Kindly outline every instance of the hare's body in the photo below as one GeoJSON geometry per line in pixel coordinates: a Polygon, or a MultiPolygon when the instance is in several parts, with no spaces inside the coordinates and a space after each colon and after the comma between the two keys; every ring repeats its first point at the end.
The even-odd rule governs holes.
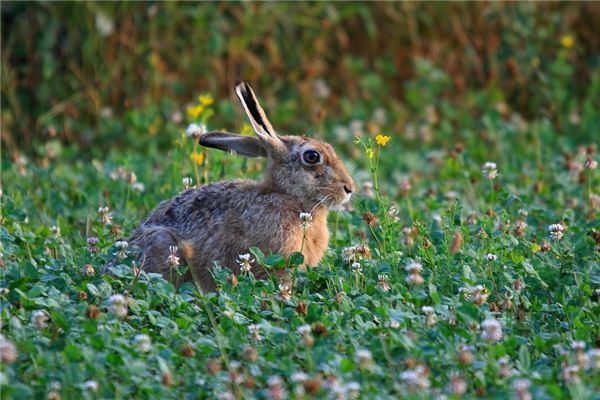
{"type": "MultiPolygon", "coordinates": [[[[302,249],[307,265],[314,265],[318,263],[326,250],[329,236],[327,225],[327,209],[322,205],[313,211],[313,219],[308,226],[303,245],[302,240],[304,233],[299,217],[300,213],[310,211],[315,204],[304,204],[296,198],[285,193],[276,192],[257,181],[221,182],[187,190],[158,205],[128,239],[130,244],[144,249],[142,262],[145,271],[162,273],[165,277],[171,276],[167,262],[170,246],[177,246],[180,261],[194,270],[204,290],[215,290],[209,269],[217,262],[237,274],[239,270],[239,255],[248,253],[250,247],[257,246],[266,254],[275,253],[287,256],[302,249]]],[[[259,266],[254,266],[253,273],[258,278],[264,277],[264,270],[259,266]]]]}
{"type": "MultiPolygon", "coordinates": [[[[135,231],[129,239],[130,244],[141,248],[140,261],[146,271],[162,273],[164,277],[177,276],[172,273],[173,257],[168,257],[176,247],[179,261],[186,264],[193,273],[186,275],[186,279],[198,278],[204,290],[215,290],[215,285],[210,270],[215,262],[237,273],[240,268],[239,256],[248,253],[251,247],[259,247],[264,254],[277,253],[287,257],[294,252],[303,251],[306,266],[318,265],[328,245],[327,213],[330,206],[341,204],[349,200],[355,185],[341,161],[329,144],[304,136],[281,136],[277,134],[266,117],[251,89],[246,83],[238,81],[235,90],[251,122],[257,137],[251,137],[223,132],[210,132],[199,137],[199,143],[204,146],[237,153],[247,157],[267,157],[269,162],[262,182],[246,181],[221,182],[186,191],[158,205],[135,231]],[[305,213],[303,222],[300,215],[305,213]]],[[[250,260],[252,271],[259,278],[265,276],[265,271],[250,260]]]]}

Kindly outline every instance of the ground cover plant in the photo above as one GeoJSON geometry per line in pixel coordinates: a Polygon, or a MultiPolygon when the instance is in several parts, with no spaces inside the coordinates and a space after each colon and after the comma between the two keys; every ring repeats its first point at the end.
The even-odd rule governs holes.
{"type": "MultiPolygon", "coordinates": [[[[358,55],[345,60],[343,77],[364,74],[357,85],[340,85],[336,75],[308,76],[296,87],[280,88],[265,105],[274,124],[328,140],[345,160],[360,189],[350,204],[330,214],[331,246],[321,264],[304,272],[293,268],[302,256],[289,260],[253,248],[238,261],[257,260],[268,269],[290,268],[294,284],[288,287],[273,279],[257,280],[247,272],[233,277],[226,268],[214,268],[218,292],[202,294],[192,282],[173,284],[142,269],[125,238],[157,203],[187,188],[224,179],[260,176],[264,163],[198,147],[196,136],[207,130],[225,129],[253,135],[229,93],[207,84],[195,88],[160,90],[171,75],[153,49],[155,92],[119,111],[118,99],[85,84],[79,93],[93,100],[83,105],[76,97],[43,111],[25,111],[23,104],[42,109],[52,103],[54,63],[36,96],[27,95],[26,84],[6,79],[28,73],[27,68],[3,53],[2,166],[0,292],[0,390],[3,398],[222,398],[541,398],[600,398],[600,179],[598,151],[600,76],[584,24],[554,27],[562,12],[579,15],[571,9],[538,9],[531,5],[478,5],[488,17],[513,14],[516,18],[499,18],[498,65],[505,49],[512,49],[522,73],[509,77],[485,75],[497,62],[482,63],[485,84],[462,77],[430,57],[413,57],[401,91],[387,91],[380,77],[394,69],[391,58],[380,54],[373,69],[358,55]],[[522,76],[530,77],[537,91],[519,97],[522,76]],[[107,260],[119,259],[108,276],[99,272],[107,260]],[[303,96],[313,99],[312,112],[303,113],[303,96]],[[516,46],[514,37],[531,39],[525,47],[516,46]]],[[[301,9],[305,24],[329,14],[338,37],[358,20],[377,30],[368,20],[403,12],[412,15],[413,8],[370,8],[351,3],[301,9]]],[[[131,29],[135,6],[88,10],[98,35],[109,43],[131,29]]],[[[270,12],[285,17],[288,6],[252,5],[207,6],[196,16],[201,22],[218,15],[260,19],[270,12]]],[[[152,30],[167,17],[187,19],[192,6],[143,6],[152,30]]],[[[46,16],[61,16],[67,28],[77,16],[57,6],[39,9],[13,8],[15,17],[37,15],[43,27],[46,16]]],[[[266,68],[253,86],[259,94],[273,90],[268,84],[286,80],[266,68]]],[[[174,277],[186,271],[175,256],[168,259],[174,277]]],[[[99,88],[111,79],[99,66],[99,88]]],[[[135,82],[125,69],[117,69],[124,82],[135,82]]],[[[52,61],[56,55],[41,45],[43,57],[52,61]]],[[[58,32],[62,29],[49,21],[43,31],[58,32]]],[[[88,57],[98,56],[91,43],[87,42],[88,57]]],[[[214,53],[224,45],[214,38],[214,53]]],[[[120,88],[130,101],[130,86],[120,88]]],[[[25,34],[16,28],[10,39],[25,34]]],[[[216,66],[223,60],[209,53],[216,66]]],[[[280,45],[270,43],[270,55],[280,45]]]]}

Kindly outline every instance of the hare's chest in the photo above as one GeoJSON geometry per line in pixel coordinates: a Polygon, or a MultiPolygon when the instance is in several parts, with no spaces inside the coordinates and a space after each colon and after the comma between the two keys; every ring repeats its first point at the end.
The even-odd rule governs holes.
{"type": "Polygon", "coordinates": [[[329,238],[329,233],[326,221],[322,223],[313,225],[306,231],[304,247],[303,253],[305,257],[305,261],[306,265],[311,266],[317,265],[321,260],[327,250],[329,238]]]}
{"type": "Polygon", "coordinates": [[[301,251],[305,259],[305,265],[314,266],[320,262],[328,246],[329,237],[329,233],[327,225],[327,212],[318,212],[313,214],[312,220],[303,224],[296,219],[288,231],[282,253],[287,256],[295,252],[301,251]]]}

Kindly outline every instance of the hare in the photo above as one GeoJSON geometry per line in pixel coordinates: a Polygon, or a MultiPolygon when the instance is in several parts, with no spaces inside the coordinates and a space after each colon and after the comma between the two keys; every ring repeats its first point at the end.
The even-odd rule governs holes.
{"type": "MultiPolygon", "coordinates": [[[[184,191],[170,199],[162,202],[154,209],[128,239],[130,245],[141,247],[140,261],[145,271],[160,273],[167,279],[171,274],[167,259],[176,245],[178,258],[192,270],[194,274],[187,273],[184,280],[196,278],[204,291],[216,290],[210,269],[216,263],[229,268],[235,274],[239,273],[241,263],[239,256],[248,252],[250,247],[257,246],[264,254],[277,253],[286,257],[302,249],[307,267],[320,263],[328,245],[329,235],[327,224],[328,210],[349,200],[356,185],[331,145],[305,136],[280,136],[273,128],[247,82],[238,80],[235,85],[235,91],[256,133],[256,138],[223,132],[209,132],[200,137],[199,142],[202,146],[233,152],[250,158],[265,157],[269,160],[263,181],[239,180],[218,182],[184,191]],[[310,213],[312,220],[303,227],[300,213],[310,213]]],[[[252,273],[258,278],[265,278],[266,272],[250,258],[252,273]]]]}

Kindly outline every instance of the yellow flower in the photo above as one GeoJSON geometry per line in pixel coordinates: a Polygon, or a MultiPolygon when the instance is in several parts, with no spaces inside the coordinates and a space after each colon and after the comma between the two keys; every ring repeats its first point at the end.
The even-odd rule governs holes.
{"type": "Polygon", "coordinates": [[[198,165],[201,165],[203,162],[204,157],[202,153],[193,153],[190,155],[190,159],[198,165]]]}
{"type": "Polygon", "coordinates": [[[205,106],[211,105],[214,101],[213,97],[209,94],[205,94],[200,96],[199,96],[198,100],[200,105],[205,106]]]}
{"type": "Polygon", "coordinates": [[[568,49],[572,47],[573,47],[575,41],[572,35],[562,35],[560,39],[560,43],[563,47],[568,49]]]}
{"type": "Polygon", "coordinates": [[[368,148],[366,152],[366,154],[368,159],[372,159],[374,155],[374,153],[373,149],[369,148],[368,148]]]}
{"type": "Polygon", "coordinates": [[[390,140],[391,138],[392,137],[379,134],[379,135],[376,136],[376,141],[378,145],[385,146],[390,140]]]}
{"type": "Polygon", "coordinates": [[[241,134],[243,135],[252,136],[254,132],[252,127],[247,123],[244,123],[241,130],[241,134]]]}
{"type": "Polygon", "coordinates": [[[532,243],[531,246],[531,251],[534,253],[536,253],[540,251],[541,250],[541,246],[540,245],[536,243],[532,243]]]}
{"type": "Polygon", "coordinates": [[[192,106],[187,108],[187,114],[189,118],[195,119],[203,112],[204,108],[204,106],[202,105],[198,105],[196,106],[192,106]]]}

